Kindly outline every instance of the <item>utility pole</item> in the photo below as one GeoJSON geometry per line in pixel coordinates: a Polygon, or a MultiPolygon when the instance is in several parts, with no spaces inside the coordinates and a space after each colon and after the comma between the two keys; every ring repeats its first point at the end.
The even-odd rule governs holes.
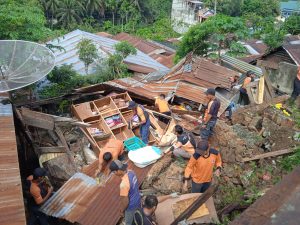
{"type": "Polygon", "coordinates": [[[216,12],[217,8],[217,0],[215,0],[214,3],[214,13],[216,16],[217,10],[216,12]]]}

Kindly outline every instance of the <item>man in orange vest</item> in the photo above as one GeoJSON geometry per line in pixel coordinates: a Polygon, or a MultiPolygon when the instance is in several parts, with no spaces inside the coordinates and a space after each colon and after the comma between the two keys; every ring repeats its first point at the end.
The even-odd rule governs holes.
{"type": "Polygon", "coordinates": [[[184,179],[184,190],[187,190],[187,180],[192,179],[192,193],[203,193],[208,189],[211,184],[212,179],[213,175],[213,170],[215,166],[216,168],[215,175],[218,176],[220,175],[222,163],[220,153],[216,149],[210,148],[207,140],[202,140],[197,144],[196,151],[189,161],[187,166],[185,170],[184,179]]]}
{"type": "Polygon", "coordinates": [[[208,104],[204,117],[200,131],[200,135],[202,139],[204,139],[208,140],[209,137],[213,134],[213,130],[217,122],[219,109],[221,104],[219,99],[215,97],[215,89],[211,88],[209,88],[205,93],[208,100],[208,104]]]}

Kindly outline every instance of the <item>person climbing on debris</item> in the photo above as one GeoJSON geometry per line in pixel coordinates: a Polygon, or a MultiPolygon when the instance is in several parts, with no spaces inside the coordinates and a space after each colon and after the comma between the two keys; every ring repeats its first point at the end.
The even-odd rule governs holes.
{"type": "Polygon", "coordinates": [[[241,88],[240,89],[240,95],[238,103],[241,105],[246,105],[250,104],[249,95],[248,97],[247,89],[246,89],[249,84],[254,81],[255,77],[255,75],[253,71],[249,71],[246,73],[246,77],[241,88]]]}
{"type": "Polygon", "coordinates": [[[202,125],[200,129],[200,135],[202,139],[204,139],[208,140],[209,137],[212,136],[214,128],[217,122],[219,109],[221,104],[219,99],[215,97],[215,89],[211,88],[209,88],[205,93],[208,100],[208,103],[207,108],[205,112],[204,118],[202,122],[202,125]]]}
{"type": "Polygon", "coordinates": [[[120,186],[121,206],[121,213],[125,212],[125,224],[128,225],[132,225],[134,213],[141,205],[141,197],[140,195],[138,181],[135,173],[131,170],[127,170],[127,164],[125,164],[118,160],[114,160],[110,165],[110,170],[113,172],[122,179],[120,186]]]}
{"type": "Polygon", "coordinates": [[[166,201],[168,199],[175,198],[179,197],[177,193],[172,193],[172,194],[165,196],[161,196],[157,197],[153,195],[147,195],[145,199],[142,208],[137,209],[134,214],[133,221],[132,225],[155,225],[157,224],[154,217],[155,212],[159,203],[166,201]]]}
{"type": "Polygon", "coordinates": [[[213,175],[213,170],[216,166],[215,176],[219,176],[221,172],[221,167],[222,165],[220,153],[215,149],[210,147],[207,140],[201,140],[198,144],[197,142],[196,150],[194,154],[189,161],[185,171],[183,180],[184,184],[184,190],[187,191],[187,182],[191,177],[192,181],[192,193],[203,193],[208,189],[211,184],[212,179],[213,175]]]}
{"type": "Polygon", "coordinates": [[[176,125],[175,128],[175,133],[177,136],[177,141],[169,150],[165,152],[165,154],[171,151],[173,151],[173,154],[177,157],[182,157],[188,159],[195,153],[195,147],[196,143],[193,135],[184,131],[182,127],[180,125],[176,125]]]}
{"type": "MultiPolygon", "coordinates": [[[[155,104],[156,107],[158,107],[160,113],[165,114],[163,115],[171,116],[171,112],[168,102],[165,98],[166,98],[164,94],[160,94],[159,97],[156,97],[155,104]]],[[[169,120],[166,118],[161,116],[160,120],[165,123],[167,124],[169,120]]]]}
{"type": "MultiPolygon", "coordinates": [[[[225,111],[225,115],[229,122],[232,124],[232,117],[233,109],[235,108],[235,104],[232,100],[229,105],[226,109],[225,111]]],[[[230,79],[229,79],[231,83],[230,91],[233,93],[234,93],[239,90],[237,89],[236,88],[238,84],[239,76],[233,76],[235,77],[230,77],[230,79]]]]}
{"type": "Polygon", "coordinates": [[[29,225],[36,225],[38,220],[39,225],[48,225],[48,219],[47,215],[46,215],[40,211],[39,210],[40,208],[43,204],[51,195],[53,191],[53,188],[46,181],[46,170],[42,168],[36,168],[33,173],[33,175],[30,175],[27,179],[28,187],[31,197],[29,201],[29,206],[31,214],[29,220],[29,225]]]}
{"type": "Polygon", "coordinates": [[[109,139],[108,141],[101,150],[99,156],[99,164],[98,168],[96,172],[96,175],[100,172],[104,171],[110,161],[117,160],[124,152],[124,146],[122,141],[114,139],[109,139]]]}
{"type": "Polygon", "coordinates": [[[293,91],[291,97],[291,98],[294,102],[296,99],[300,94],[300,66],[298,66],[298,72],[296,78],[294,80],[293,87],[293,91]]]}
{"type": "Polygon", "coordinates": [[[142,140],[145,144],[148,144],[149,135],[150,121],[149,114],[142,105],[138,104],[133,101],[130,101],[129,104],[128,108],[133,110],[134,114],[138,116],[139,120],[140,131],[140,135],[142,140]]]}

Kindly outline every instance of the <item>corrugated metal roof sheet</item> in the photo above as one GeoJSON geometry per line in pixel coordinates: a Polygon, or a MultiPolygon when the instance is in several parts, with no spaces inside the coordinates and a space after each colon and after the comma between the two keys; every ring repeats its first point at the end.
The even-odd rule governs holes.
{"type": "Polygon", "coordinates": [[[293,59],[296,64],[296,65],[300,65],[300,44],[292,44],[288,45],[283,45],[283,47],[287,52],[292,59],[293,59]]]}
{"type": "Polygon", "coordinates": [[[161,45],[156,44],[156,43],[144,40],[138,37],[136,37],[126,33],[119,33],[112,38],[119,41],[126,41],[128,42],[141,51],[157,61],[163,65],[169,68],[170,68],[174,65],[173,63],[173,59],[175,55],[175,51],[170,51],[170,49],[161,45]],[[168,54],[164,55],[160,53],[168,54]]]}
{"type": "MultiPolygon", "coordinates": [[[[0,122],[1,126],[0,133],[0,196],[0,225],[22,225],[26,224],[24,205],[23,198],[21,181],[17,148],[14,123],[12,112],[11,104],[4,105],[0,103],[0,122]]],[[[0,95],[0,102],[3,100],[0,95]]]]}
{"type": "Polygon", "coordinates": [[[261,68],[254,66],[240,60],[227,55],[223,55],[222,54],[221,59],[224,63],[231,65],[234,68],[244,73],[245,73],[250,70],[254,72],[257,76],[263,76],[261,68]]]}
{"type": "MultiPolygon", "coordinates": [[[[62,186],[42,207],[42,211],[48,215],[49,215],[65,219],[71,222],[77,222],[83,225],[114,225],[120,220],[120,200],[119,191],[120,178],[114,175],[103,188],[97,185],[95,180],[82,173],[77,173],[62,186]]],[[[142,169],[135,166],[130,162],[128,162],[129,168],[135,172],[137,176],[140,185],[151,168],[151,166],[142,169]]]]}
{"type": "MultiPolygon", "coordinates": [[[[81,74],[85,74],[84,65],[79,59],[77,52],[77,45],[81,40],[85,38],[91,40],[101,49],[105,52],[110,54],[114,54],[115,50],[114,45],[120,42],[109,38],[86,32],[79,30],[75,30],[61,37],[55,39],[47,43],[57,46],[60,46],[66,49],[61,51],[57,49],[54,49],[54,53],[56,57],[56,65],[60,66],[64,64],[72,64],[74,69],[81,74]]],[[[136,55],[131,55],[127,57],[123,62],[131,64],[147,69],[152,71],[151,72],[158,70],[168,70],[168,68],[153,59],[149,56],[138,50],[136,55]]],[[[136,72],[141,72],[140,70],[136,72]]],[[[148,71],[145,72],[148,73],[148,71]]]]}
{"type": "Polygon", "coordinates": [[[54,217],[61,218],[65,219],[71,222],[77,222],[81,214],[85,212],[89,204],[95,199],[97,191],[100,191],[95,180],[81,173],[76,173],[56,192],[54,194],[49,200],[45,202],[41,209],[45,213],[54,217]]]}

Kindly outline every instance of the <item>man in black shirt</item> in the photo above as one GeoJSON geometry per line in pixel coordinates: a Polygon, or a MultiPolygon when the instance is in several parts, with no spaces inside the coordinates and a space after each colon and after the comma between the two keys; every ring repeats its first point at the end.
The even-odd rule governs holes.
{"type": "Polygon", "coordinates": [[[132,225],[157,225],[157,223],[155,221],[154,215],[158,204],[168,199],[180,197],[176,194],[178,193],[173,193],[170,195],[157,197],[153,195],[148,195],[145,199],[143,206],[143,208],[136,210],[134,216],[132,225]]]}
{"type": "Polygon", "coordinates": [[[169,151],[173,151],[173,154],[177,157],[182,157],[186,159],[189,159],[195,153],[195,149],[196,143],[193,135],[184,131],[182,127],[180,125],[176,125],[175,128],[175,133],[177,136],[177,141],[172,147],[172,148],[165,152],[165,154],[169,152],[169,151]]]}
{"type": "Polygon", "coordinates": [[[209,88],[205,93],[208,100],[208,104],[204,117],[200,131],[200,135],[202,139],[206,139],[206,140],[213,134],[213,130],[216,124],[218,118],[218,114],[220,107],[220,101],[219,99],[215,97],[215,89],[209,88]]]}

